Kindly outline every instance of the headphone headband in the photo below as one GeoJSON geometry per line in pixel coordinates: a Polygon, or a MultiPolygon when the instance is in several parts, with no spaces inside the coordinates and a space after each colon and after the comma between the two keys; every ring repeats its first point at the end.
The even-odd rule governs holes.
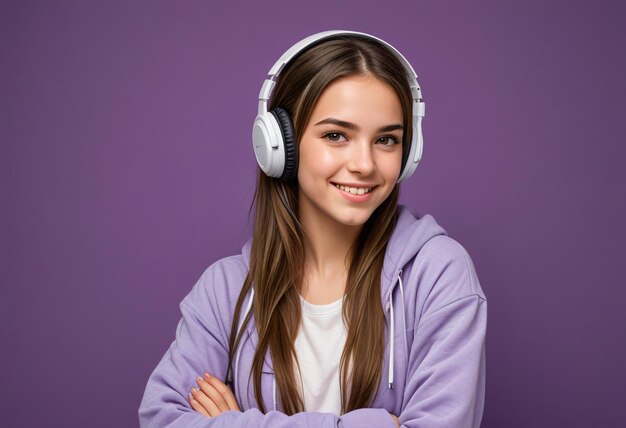
{"type": "Polygon", "coordinates": [[[416,80],[417,76],[413,68],[403,55],[391,45],[383,40],[374,36],[365,33],[353,31],[331,30],[313,34],[298,42],[290,48],[281,56],[270,70],[268,74],[269,78],[277,76],[282,70],[285,65],[289,62],[298,54],[312,45],[318,42],[328,38],[344,35],[354,35],[374,40],[382,44],[391,50],[394,54],[403,64],[409,75],[410,79],[416,80]]]}
{"type": "Polygon", "coordinates": [[[276,83],[277,78],[285,66],[300,53],[315,44],[326,39],[344,35],[353,35],[376,41],[388,48],[403,65],[409,82],[413,102],[412,119],[412,139],[409,154],[403,167],[398,182],[402,181],[410,176],[414,171],[421,158],[423,149],[423,140],[421,126],[421,121],[425,114],[425,105],[422,99],[420,86],[417,80],[417,75],[411,65],[401,53],[391,45],[380,38],[361,32],[342,30],[332,30],[314,34],[298,42],[286,51],[271,68],[266,79],[263,84],[259,94],[258,113],[253,130],[253,143],[257,160],[265,173],[271,176],[278,177],[282,175],[285,161],[283,156],[279,153],[277,160],[272,162],[274,157],[269,154],[276,150],[280,151],[282,142],[276,129],[271,129],[276,127],[271,119],[264,119],[269,117],[267,107],[276,83]],[[269,137],[273,133],[277,137],[269,137]]]}

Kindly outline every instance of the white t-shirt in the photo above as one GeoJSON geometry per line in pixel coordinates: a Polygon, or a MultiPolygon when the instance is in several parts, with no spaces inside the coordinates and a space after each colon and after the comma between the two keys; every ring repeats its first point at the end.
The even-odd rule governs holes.
{"type": "Polygon", "coordinates": [[[300,296],[302,311],[302,323],[295,342],[295,347],[302,375],[303,389],[297,367],[295,369],[295,378],[304,400],[305,411],[331,412],[340,416],[341,404],[339,369],[340,358],[344,348],[346,337],[346,329],[342,317],[342,310],[343,298],[329,304],[321,305],[313,305],[300,296]]]}

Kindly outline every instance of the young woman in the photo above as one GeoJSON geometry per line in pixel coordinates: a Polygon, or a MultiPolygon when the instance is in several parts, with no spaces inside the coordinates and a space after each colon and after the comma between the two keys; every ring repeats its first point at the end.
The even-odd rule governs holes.
{"type": "Polygon", "coordinates": [[[180,304],[182,315],[174,341],[150,377],[139,410],[141,426],[222,427],[479,427],[484,404],[487,303],[468,252],[429,215],[415,217],[406,207],[398,206],[399,182],[411,175],[421,155],[423,102],[413,69],[394,48],[373,36],[349,32],[327,32],[311,36],[290,49],[273,68],[262,89],[253,134],[256,155],[260,166],[256,188],[253,236],[239,255],[223,259],[210,266],[180,304]]]}

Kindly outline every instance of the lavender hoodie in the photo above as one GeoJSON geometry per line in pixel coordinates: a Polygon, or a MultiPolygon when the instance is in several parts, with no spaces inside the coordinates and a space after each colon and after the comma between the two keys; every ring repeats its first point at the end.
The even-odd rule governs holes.
{"type": "MultiPolygon", "coordinates": [[[[228,341],[235,304],[247,273],[251,242],[246,243],[240,255],[225,258],[208,267],[190,292],[180,303],[182,318],[177,327],[175,339],[149,378],[139,410],[140,427],[345,427],[397,427],[389,413],[398,415],[402,427],[479,427],[483,412],[485,387],[485,338],[487,318],[487,303],[472,262],[464,247],[446,234],[445,230],[429,214],[417,219],[406,207],[400,206],[398,222],[387,247],[381,279],[381,293],[386,322],[382,377],[371,408],[358,409],[340,416],[331,413],[303,412],[290,416],[284,415],[275,381],[270,352],[266,355],[262,375],[262,394],[267,413],[261,413],[254,397],[252,381],[248,381],[258,337],[252,320],[247,326],[234,361],[234,378],[237,401],[242,412],[229,411],[209,419],[191,408],[186,398],[197,377],[206,371],[224,381],[227,367],[228,341]]],[[[243,308],[248,311],[253,291],[246,296],[243,308]]]]}

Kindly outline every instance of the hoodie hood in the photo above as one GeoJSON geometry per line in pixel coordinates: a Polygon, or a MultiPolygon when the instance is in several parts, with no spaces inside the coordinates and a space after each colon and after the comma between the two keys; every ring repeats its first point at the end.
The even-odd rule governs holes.
{"type": "MultiPolygon", "coordinates": [[[[394,286],[397,282],[399,274],[402,270],[417,254],[424,245],[432,238],[439,235],[447,235],[446,231],[441,227],[431,215],[427,214],[421,217],[417,217],[412,213],[408,207],[401,205],[398,208],[398,220],[391,237],[387,246],[381,278],[381,296],[383,302],[388,302],[389,296],[392,292],[394,286]]],[[[386,310],[388,306],[384,304],[386,310]]]]}

